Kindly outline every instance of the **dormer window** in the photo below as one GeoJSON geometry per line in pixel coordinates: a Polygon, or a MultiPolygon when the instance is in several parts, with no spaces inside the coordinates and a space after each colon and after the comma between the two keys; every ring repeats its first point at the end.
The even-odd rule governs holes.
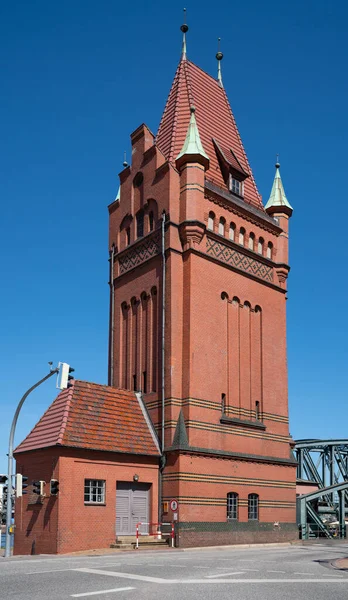
{"type": "Polygon", "coordinates": [[[240,196],[242,196],[242,182],[234,178],[232,174],[230,174],[230,182],[229,180],[230,186],[230,190],[231,192],[240,196]]]}

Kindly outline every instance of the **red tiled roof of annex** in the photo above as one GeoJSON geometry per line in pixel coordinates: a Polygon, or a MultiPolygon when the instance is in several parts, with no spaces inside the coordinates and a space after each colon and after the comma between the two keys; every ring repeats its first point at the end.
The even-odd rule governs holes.
{"type": "Polygon", "coordinates": [[[177,156],[181,150],[185,140],[190,118],[190,106],[196,106],[195,115],[200,136],[204,149],[210,160],[210,165],[205,178],[226,190],[226,184],[223,178],[213,141],[213,137],[222,148],[231,149],[245,172],[249,175],[244,184],[244,200],[263,210],[262,200],[257,188],[229,102],[225,91],[216,80],[190,61],[182,58],[177,69],[160,124],[156,140],[156,144],[168,161],[174,164],[177,156]]]}
{"type": "Polygon", "coordinates": [[[151,431],[135,393],[103,385],[83,381],[75,380],[70,388],[61,392],[29,434],[16,449],[15,453],[28,451],[51,446],[61,446],[135,454],[151,455],[155,456],[160,454],[151,431]]]}

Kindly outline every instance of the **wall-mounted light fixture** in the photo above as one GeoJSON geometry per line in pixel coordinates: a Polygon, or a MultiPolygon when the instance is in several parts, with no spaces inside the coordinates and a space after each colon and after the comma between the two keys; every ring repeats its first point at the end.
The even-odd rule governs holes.
{"type": "Polygon", "coordinates": [[[138,482],[139,480],[139,476],[138,474],[134,474],[133,476],[133,480],[134,482],[138,482]]]}

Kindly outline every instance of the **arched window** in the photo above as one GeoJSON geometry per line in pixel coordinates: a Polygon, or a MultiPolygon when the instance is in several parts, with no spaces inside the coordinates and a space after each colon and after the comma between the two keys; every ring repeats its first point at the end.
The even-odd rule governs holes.
{"type": "Polygon", "coordinates": [[[208,223],[208,229],[212,231],[214,230],[214,224],[215,214],[213,212],[209,212],[208,223]]]}
{"type": "Polygon", "coordinates": [[[235,231],[236,227],[234,223],[232,222],[230,223],[229,232],[229,239],[233,241],[235,240],[235,231]]]}
{"type": "Polygon", "coordinates": [[[142,237],[143,237],[144,233],[144,214],[143,210],[141,210],[137,213],[136,217],[137,229],[137,238],[142,237]]]}
{"type": "Polygon", "coordinates": [[[264,238],[260,237],[258,243],[258,253],[262,255],[263,255],[264,238]]]}
{"type": "Polygon", "coordinates": [[[219,234],[224,236],[225,232],[225,219],[222,217],[221,217],[219,222],[219,226],[218,231],[219,234]]]}
{"type": "Polygon", "coordinates": [[[232,520],[237,520],[238,518],[238,494],[234,492],[229,492],[227,495],[227,519],[232,520]]]}
{"type": "Polygon", "coordinates": [[[245,233],[245,229],[242,227],[239,232],[239,243],[240,245],[244,245],[245,233]]]}
{"type": "Polygon", "coordinates": [[[267,248],[267,258],[272,259],[272,255],[273,245],[271,242],[269,242],[267,248]]]}
{"type": "Polygon", "coordinates": [[[252,232],[251,234],[250,232],[248,244],[249,249],[253,251],[254,249],[255,240],[255,236],[252,232]]]}
{"type": "Polygon", "coordinates": [[[153,211],[150,211],[149,214],[149,230],[150,232],[153,231],[154,227],[154,215],[153,211]]]}
{"type": "Polygon", "coordinates": [[[248,497],[248,520],[258,520],[259,518],[259,496],[256,494],[249,494],[248,497]]]}

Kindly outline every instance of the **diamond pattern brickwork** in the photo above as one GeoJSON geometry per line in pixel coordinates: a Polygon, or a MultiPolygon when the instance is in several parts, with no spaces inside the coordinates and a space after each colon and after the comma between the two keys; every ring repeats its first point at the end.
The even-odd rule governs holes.
{"type": "Polygon", "coordinates": [[[208,237],[207,240],[207,254],[221,261],[266,281],[273,283],[273,271],[272,267],[268,266],[263,263],[240,252],[220,242],[214,240],[208,237]]]}
{"type": "Polygon", "coordinates": [[[135,267],[156,255],[160,253],[160,236],[158,233],[156,236],[142,242],[142,243],[131,249],[125,254],[119,258],[119,264],[120,274],[124,273],[135,267]]]}

